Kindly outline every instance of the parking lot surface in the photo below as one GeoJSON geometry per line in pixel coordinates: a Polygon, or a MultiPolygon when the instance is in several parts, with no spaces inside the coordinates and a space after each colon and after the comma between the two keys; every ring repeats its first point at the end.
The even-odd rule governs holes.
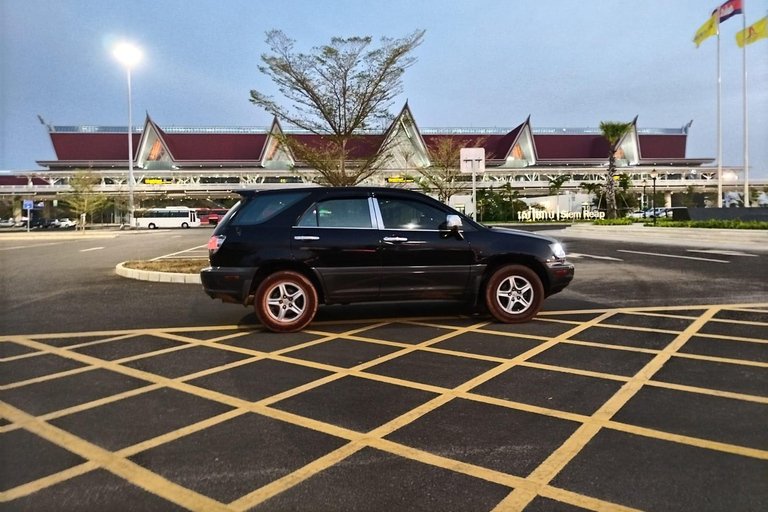
{"type": "Polygon", "coordinates": [[[319,322],[298,334],[273,334],[239,324],[11,334],[0,337],[0,451],[5,455],[0,478],[3,510],[374,510],[679,511],[764,510],[768,499],[768,303],[548,310],[528,325],[502,325],[481,317],[452,316],[319,322]]]}

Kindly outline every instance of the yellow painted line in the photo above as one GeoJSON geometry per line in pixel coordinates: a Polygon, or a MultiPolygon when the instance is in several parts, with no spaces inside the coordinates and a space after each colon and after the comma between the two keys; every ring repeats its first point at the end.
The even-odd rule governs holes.
{"type": "Polygon", "coordinates": [[[718,362],[731,364],[745,366],[751,366],[763,368],[768,368],[768,363],[741,359],[736,359],[702,355],[687,353],[678,353],[674,355],[676,357],[714,362],[718,362]]]}
{"type": "Polygon", "coordinates": [[[625,352],[629,352],[649,354],[657,354],[661,351],[656,350],[622,345],[618,345],[596,342],[582,341],[574,339],[568,339],[563,341],[564,344],[576,345],[583,346],[601,348],[625,352]]]}
{"type": "MultiPolygon", "coordinates": [[[[694,316],[686,316],[680,315],[666,314],[649,311],[632,311],[634,312],[624,314],[630,314],[634,316],[654,317],[661,318],[667,318],[687,320],[692,322],[698,317],[694,316]]],[[[704,309],[701,310],[703,313],[704,309]]]]}
{"type": "Polygon", "coordinates": [[[661,333],[666,334],[677,335],[684,331],[678,331],[637,326],[629,326],[613,324],[601,324],[597,327],[623,330],[638,331],[652,333],[661,333]]]}
{"type": "Polygon", "coordinates": [[[737,400],[768,404],[768,397],[724,391],[670,383],[659,381],[651,380],[646,383],[646,386],[651,386],[693,393],[733,399],[737,400]]]}
{"type": "Polygon", "coordinates": [[[138,465],[118,456],[111,452],[45,422],[36,419],[25,413],[0,402],[0,411],[5,416],[18,422],[26,422],[26,429],[33,433],[86,459],[124,479],[157,495],[171,502],[194,511],[229,512],[228,507],[208,497],[174,483],[138,465]]]}
{"type": "MultiPolygon", "coordinates": [[[[540,485],[548,485],[551,481],[584,447],[599,431],[601,427],[600,423],[610,420],[614,414],[630,400],[640,389],[669,359],[677,350],[681,347],[711,318],[715,315],[719,308],[715,307],[709,309],[697,319],[667,347],[650,361],[629,381],[624,384],[592,417],[596,421],[584,424],[580,427],[556,450],[526,478],[540,485]]],[[[496,506],[493,511],[522,511],[536,496],[537,492],[521,489],[516,489],[496,506]]]]}
{"type": "Polygon", "coordinates": [[[625,382],[631,379],[630,377],[599,372],[557,366],[526,361],[518,364],[521,366],[556,372],[592,377],[608,380],[620,381],[625,382]]]}
{"type": "Polygon", "coordinates": [[[232,419],[249,412],[246,408],[238,408],[184,427],[122,449],[116,452],[116,455],[127,458],[149,449],[154,448],[171,441],[175,441],[184,437],[232,419]]]}
{"type": "Polygon", "coordinates": [[[764,460],[768,460],[768,451],[736,445],[714,441],[647,428],[612,421],[601,422],[603,426],[616,430],[651,438],[674,442],[711,450],[764,460]]]}
{"type": "Polygon", "coordinates": [[[98,468],[96,463],[89,461],[46,477],[12,488],[0,493],[0,503],[7,502],[20,498],[54,485],[84,474],[98,468]]]}
{"type": "Polygon", "coordinates": [[[15,356],[11,356],[4,358],[0,358],[0,362],[11,362],[23,359],[40,356],[40,355],[44,355],[44,352],[33,352],[29,353],[20,354],[15,356]]]}
{"type": "MultiPolygon", "coordinates": [[[[304,481],[308,478],[320,472],[350,456],[363,448],[366,445],[358,440],[347,444],[341,448],[335,450],[297,470],[256,490],[230,503],[229,507],[236,511],[245,511],[304,481]]],[[[319,503],[306,505],[313,506],[323,506],[319,503]]]]}
{"type": "Polygon", "coordinates": [[[598,512],[643,512],[645,511],[601,500],[562,489],[549,486],[543,486],[537,491],[541,496],[575,506],[598,512]]]}
{"type": "Polygon", "coordinates": [[[117,336],[109,337],[105,339],[101,339],[68,346],[61,348],[65,348],[71,350],[83,347],[87,347],[115,341],[137,337],[134,333],[130,333],[117,336]]]}
{"type": "Polygon", "coordinates": [[[768,322],[751,321],[730,319],[714,318],[709,321],[711,322],[722,323],[743,325],[760,326],[764,327],[768,326],[768,322]]]}
{"type": "Polygon", "coordinates": [[[538,315],[534,320],[543,322],[552,323],[564,324],[573,325],[577,325],[583,322],[579,321],[549,318],[540,318],[538,315]]]}
{"type": "Polygon", "coordinates": [[[701,333],[697,333],[696,337],[702,337],[712,339],[744,342],[753,343],[761,343],[763,344],[768,343],[768,340],[760,338],[755,338],[741,337],[726,335],[717,334],[701,333]]]}
{"type": "MultiPolygon", "coordinates": [[[[143,387],[120,393],[85,403],[37,416],[36,419],[47,422],[51,420],[104,405],[124,399],[146,393],[158,389],[163,386],[156,384],[148,384],[149,385],[143,387]]],[[[0,427],[0,433],[25,427],[23,423],[16,423],[0,427]]]]}
{"type": "Polygon", "coordinates": [[[43,382],[73,375],[96,369],[94,366],[83,366],[85,367],[76,368],[71,370],[49,374],[47,375],[7,384],[0,386],[0,391],[3,391],[25,386],[32,384],[43,382]]]}

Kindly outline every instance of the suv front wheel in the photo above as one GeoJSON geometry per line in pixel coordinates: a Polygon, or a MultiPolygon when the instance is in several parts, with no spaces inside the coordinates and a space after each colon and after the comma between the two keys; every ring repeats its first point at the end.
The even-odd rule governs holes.
{"type": "Polygon", "coordinates": [[[544,290],[540,278],[532,269],[521,265],[508,265],[498,269],[491,277],[486,288],[486,305],[493,317],[497,320],[504,323],[520,323],[529,321],[537,314],[541,307],[544,297],[544,290]]]}
{"type": "Polygon", "coordinates": [[[299,331],[308,325],[314,317],[317,309],[318,301],[317,293],[313,285],[308,278],[299,273],[291,271],[279,271],[267,277],[258,287],[254,299],[254,308],[259,321],[269,330],[275,332],[294,332],[299,331]]]}

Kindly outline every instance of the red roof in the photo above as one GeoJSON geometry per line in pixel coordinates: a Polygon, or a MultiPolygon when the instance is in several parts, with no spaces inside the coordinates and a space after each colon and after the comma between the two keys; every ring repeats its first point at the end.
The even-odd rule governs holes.
{"type": "MultiPolygon", "coordinates": [[[[103,161],[128,160],[127,133],[63,133],[51,132],[51,138],[58,160],[85,161],[103,161]]],[[[135,156],[141,134],[133,134],[133,147],[135,156]]]]}
{"type": "Polygon", "coordinates": [[[508,151],[510,142],[506,142],[508,135],[459,135],[447,134],[445,135],[427,135],[423,136],[426,145],[429,150],[435,148],[440,140],[448,139],[452,139],[460,142],[461,147],[477,147],[478,143],[482,140],[482,146],[486,151],[486,159],[503,159],[508,151]]]}
{"type": "MultiPolygon", "coordinates": [[[[347,148],[350,158],[366,158],[371,156],[377,152],[383,143],[384,135],[375,134],[377,135],[361,135],[347,142],[347,148]]],[[[319,149],[327,144],[326,139],[322,136],[311,134],[295,134],[290,136],[309,148],[319,149]]]]}
{"type": "Polygon", "coordinates": [[[533,136],[538,158],[538,160],[573,160],[596,159],[603,159],[607,160],[610,147],[603,137],[598,134],[592,135],[588,134],[584,135],[567,135],[535,135],[533,136]]]}
{"type": "MultiPolygon", "coordinates": [[[[0,186],[28,186],[28,180],[26,176],[16,176],[7,175],[3,176],[0,176],[0,186]]],[[[32,177],[31,180],[34,185],[47,185],[48,183],[43,178],[32,177]]]]}
{"type": "Polygon", "coordinates": [[[162,136],[175,159],[179,161],[259,161],[261,157],[263,148],[268,137],[268,134],[170,134],[162,132],[162,136]]]}
{"type": "Polygon", "coordinates": [[[684,135],[639,135],[640,153],[642,159],[686,159],[686,143],[687,137],[684,135]]]}

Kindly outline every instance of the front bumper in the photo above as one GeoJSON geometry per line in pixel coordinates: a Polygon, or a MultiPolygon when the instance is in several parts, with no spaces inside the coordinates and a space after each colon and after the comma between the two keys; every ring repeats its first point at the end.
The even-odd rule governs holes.
{"type": "Polygon", "coordinates": [[[549,280],[549,290],[547,295],[553,295],[563,290],[574,279],[574,265],[566,261],[562,262],[563,263],[550,264],[547,269],[549,280]]]}
{"type": "Polygon", "coordinates": [[[225,302],[244,304],[248,297],[254,272],[254,268],[242,267],[207,267],[202,269],[200,274],[203,288],[206,294],[215,299],[220,299],[225,302]]]}

